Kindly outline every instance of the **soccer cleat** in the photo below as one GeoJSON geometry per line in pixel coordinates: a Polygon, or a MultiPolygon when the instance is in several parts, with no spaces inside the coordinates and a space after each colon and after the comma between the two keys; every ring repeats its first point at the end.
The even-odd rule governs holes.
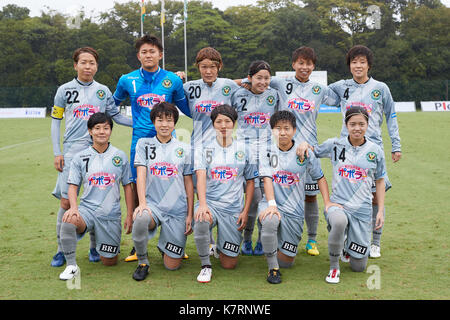
{"type": "Polygon", "coordinates": [[[89,251],[89,261],[92,262],[96,262],[100,261],[100,256],[96,249],[95,248],[91,248],[89,251]]]}
{"type": "Polygon", "coordinates": [[[342,250],[340,257],[341,261],[345,263],[349,263],[350,261],[350,255],[344,250],[342,250]]]}
{"type": "Polygon", "coordinates": [[[125,262],[129,262],[136,261],[138,260],[135,248],[133,247],[129,255],[125,258],[125,262]]]}
{"type": "Polygon", "coordinates": [[[197,278],[197,281],[201,283],[207,283],[211,281],[212,274],[212,270],[211,266],[207,265],[203,266],[197,278]]]}
{"type": "Polygon", "coordinates": [[[263,249],[262,244],[261,242],[257,242],[253,251],[253,255],[258,256],[264,255],[264,253],[263,249]]]}
{"type": "Polygon", "coordinates": [[[332,284],[336,284],[339,283],[340,279],[340,270],[338,269],[331,269],[328,274],[325,280],[327,280],[325,281],[332,284]]]}
{"type": "Polygon", "coordinates": [[[271,269],[268,274],[267,279],[268,282],[272,284],[278,284],[282,282],[281,279],[281,272],[278,270],[280,269],[271,269]]]}
{"type": "Polygon", "coordinates": [[[63,252],[60,251],[55,254],[52,259],[51,264],[52,267],[59,267],[63,266],[66,262],[65,256],[64,256],[63,252]]]}
{"type": "Polygon", "coordinates": [[[68,265],[65,269],[59,276],[60,279],[63,280],[70,280],[72,279],[80,273],[80,270],[77,265],[68,265]]]}
{"type": "Polygon", "coordinates": [[[305,247],[306,252],[310,255],[315,256],[319,255],[319,253],[316,242],[315,240],[308,240],[308,241],[305,247]]]}
{"type": "Polygon", "coordinates": [[[244,241],[243,244],[241,251],[243,255],[245,255],[249,256],[253,255],[252,242],[250,241],[244,241]]]}
{"type": "Polygon", "coordinates": [[[184,260],[190,259],[189,258],[189,256],[185,253],[184,252],[183,259],[184,260]]]}
{"type": "Polygon", "coordinates": [[[148,273],[149,265],[145,264],[139,264],[137,268],[133,274],[133,279],[137,281],[141,281],[143,280],[147,277],[148,273]]]}
{"type": "Polygon", "coordinates": [[[381,255],[380,250],[380,246],[378,246],[374,244],[372,244],[370,248],[370,249],[369,257],[372,258],[379,258],[381,255]]]}

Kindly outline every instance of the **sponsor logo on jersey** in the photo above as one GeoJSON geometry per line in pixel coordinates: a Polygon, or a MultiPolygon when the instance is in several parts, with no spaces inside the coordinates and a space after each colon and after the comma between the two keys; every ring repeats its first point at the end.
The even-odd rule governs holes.
{"type": "Polygon", "coordinates": [[[157,176],[164,179],[167,179],[178,176],[178,170],[177,166],[166,162],[157,162],[150,166],[149,171],[151,175],[157,176]]]}
{"type": "Polygon", "coordinates": [[[280,170],[273,174],[273,181],[283,187],[289,187],[295,185],[300,182],[299,176],[298,174],[292,173],[288,171],[282,170],[280,170]]]}
{"type": "Polygon", "coordinates": [[[122,158],[118,156],[114,156],[112,159],[112,162],[114,166],[119,167],[122,165],[122,158]]]}
{"type": "Polygon", "coordinates": [[[116,178],[115,180],[116,176],[117,175],[104,172],[99,172],[93,174],[89,176],[88,181],[88,185],[91,186],[97,187],[101,189],[104,189],[115,184],[116,178]]]}
{"type": "Polygon", "coordinates": [[[360,245],[354,242],[351,242],[349,246],[349,250],[351,250],[359,254],[364,255],[365,255],[367,251],[367,247],[365,246],[360,245]]]}
{"type": "Polygon", "coordinates": [[[105,91],[103,90],[99,90],[96,92],[96,96],[101,100],[105,100],[104,99],[106,95],[105,91]]]}
{"type": "Polygon", "coordinates": [[[269,98],[268,96],[266,100],[268,104],[268,105],[273,106],[275,102],[275,97],[273,96],[269,96],[269,98]]]}
{"type": "Polygon", "coordinates": [[[100,109],[99,107],[86,104],[76,107],[73,111],[73,114],[74,118],[82,119],[84,120],[88,120],[92,114],[96,113],[100,111],[100,109]]]}
{"type": "Polygon", "coordinates": [[[184,154],[184,149],[180,147],[175,150],[176,154],[176,155],[178,158],[182,158],[184,154]]]}
{"type": "Polygon", "coordinates": [[[222,94],[226,96],[230,95],[231,91],[231,87],[230,86],[226,86],[222,88],[222,94]]]}
{"type": "Polygon", "coordinates": [[[226,240],[223,246],[223,249],[236,253],[240,252],[239,251],[239,245],[231,243],[227,241],[226,240]]]}
{"type": "Polygon", "coordinates": [[[165,100],[165,95],[163,95],[161,96],[156,94],[150,93],[149,93],[139,96],[136,101],[139,106],[151,109],[152,107],[161,102],[164,102],[165,100]]]}
{"type": "Polygon", "coordinates": [[[315,110],[315,105],[314,101],[310,101],[306,99],[300,98],[293,98],[288,101],[288,107],[291,109],[301,112],[301,113],[312,112],[315,110]]]}
{"type": "Polygon", "coordinates": [[[211,175],[212,179],[221,182],[225,182],[232,181],[236,180],[236,179],[238,175],[238,169],[225,166],[218,166],[220,167],[216,167],[211,170],[211,175]]]}
{"type": "Polygon", "coordinates": [[[172,81],[169,79],[164,79],[162,82],[162,86],[165,88],[170,88],[172,85],[172,81]]]}
{"type": "Polygon", "coordinates": [[[346,106],[346,110],[350,109],[351,107],[358,106],[364,108],[368,113],[370,117],[373,107],[372,109],[372,104],[370,104],[368,105],[361,102],[351,102],[346,106]]]}
{"type": "Polygon", "coordinates": [[[181,256],[181,255],[183,252],[183,248],[172,243],[168,242],[166,243],[165,249],[177,255],[181,256]]]}
{"type": "Polygon", "coordinates": [[[370,152],[366,154],[366,157],[369,162],[375,162],[377,156],[375,152],[370,152]]]}
{"type": "Polygon", "coordinates": [[[353,183],[363,181],[367,178],[367,172],[366,170],[356,166],[352,165],[342,165],[338,170],[338,175],[348,180],[353,183]]]}
{"type": "Polygon", "coordinates": [[[282,249],[283,249],[290,252],[295,253],[297,253],[297,245],[295,245],[286,241],[282,244],[282,249]]]}
{"type": "Polygon", "coordinates": [[[212,100],[205,100],[207,101],[202,101],[195,105],[195,111],[199,113],[203,113],[208,114],[212,112],[217,106],[223,104],[223,103],[212,100]]]}
{"type": "Polygon", "coordinates": [[[381,96],[381,92],[378,90],[376,89],[372,91],[371,94],[372,99],[377,100],[379,100],[381,96]]]}
{"type": "Polygon", "coordinates": [[[320,94],[321,90],[321,87],[319,85],[315,85],[312,89],[312,93],[316,95],[320,94]]]}
{"type": "Polygon", "coordinates": [[[100,247],[100,251],[109,253],[114,254],[116,254],[118,251],[118,246],[111,245],[107,244],[101,244],[100,247]]]}
{"type": "Polygon", "coordinates": [[[264,126],[267,126],[270,120],[270,114],[268,113],[255,112],[248,114],[247,113],[244,117],[244,123],[250,125],[254,127],[260,128],[264,126]]]}

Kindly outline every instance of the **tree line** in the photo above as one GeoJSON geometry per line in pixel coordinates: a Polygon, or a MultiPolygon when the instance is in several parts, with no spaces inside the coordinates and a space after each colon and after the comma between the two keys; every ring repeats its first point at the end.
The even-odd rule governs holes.
{"type": "MultiPolygon", "coordinates": [[[[213,7],[210,2],[189,1],[187,7],[187,40],[188,80],[198,79],[200,75],[194,64],[196,54],[202,47],[211,46],[220,51],[224,62],[224,69],[220,72],[220,77],[239,78],[246,76],[248,66],[253,60],[262,59],[269,63],[273,71],[291,71],[291,52],[302,45],[313,47],[318,55],[316,70],[327,70],[329,83],[351,77],[344,59],[347,50],[355,44],[364,44],[373,50],[375,58],[370,75],[388,84],[396,101],[448,100],[448,81],[450,54],[450,8],[445,7],[439,0],[306,0],[302,1],[274,0],[260,0],[256,5],[234,6],[222,11],[213,7]],[[379,11],[370,13],[373,8],[379,11]]],[[[54,10],[42,11],[40,17],[30,17],[28,8],[10,4],[0,9],[0,107],[41,106],[51,107],[57,87],[73,78],[75,74],[71,57],[74,50],[82,46],[90,46],[98,50],[100,57],[96,80],[106,85],[114,92],[117,82],[121,75],[139,67],[133,43],[140,35],[141,14],[140,1],[131,1],[123,4],[115,3],[112,10],[100,13],[97,17],[87,17],[83,11],[72,19],[54,10]]],[[[183,1],[166,0],[164,32],[166,70],[173,71],[184,70],[184,46],[183,1]]],[[[161,37],[160,11],[161,1],[145,1],[146,14],[143,24],[144,32],[161,37]]]]}

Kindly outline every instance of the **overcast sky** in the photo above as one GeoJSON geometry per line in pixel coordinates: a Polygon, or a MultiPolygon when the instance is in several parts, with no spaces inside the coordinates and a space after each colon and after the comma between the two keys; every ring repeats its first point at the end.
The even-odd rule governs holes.
{"type": "MultiPolygon", "coordinates": [[[[49,11],[43,7],[45,6],[65,14],[78,11],[78,8],[84,7],[84,10],[87,16],[96,16],[98,13],[106,11],[114,6],[114,2],[125,3],[131,0],[55,0],[0,0],[0,8],[8,4],[15,4],[20,6],[30,8],[30,16],[40,16],[42,10],[49,11]]],[[[211,0],[213,6],[223,10],[230,6],[252,4],[256,4],[257,0],[211,0]]],[[[440,0],[448,7],[450,7],[450,0],[440,0]]],[[[140,0],[135,0],[136,2],[140,2],[140,0]]],[[[148,2],[149,0],[144,1],[148,2]]]]}

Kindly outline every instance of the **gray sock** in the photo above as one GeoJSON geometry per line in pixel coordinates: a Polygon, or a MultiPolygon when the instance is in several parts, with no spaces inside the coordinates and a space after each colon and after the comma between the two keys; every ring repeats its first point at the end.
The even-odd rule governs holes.
{"type": "MultiPolygon", "coordinates": [[[[373,234],[372,244],[374,244],[378,246],[380,246],[381,239],[383,227],[377,230],[375,230],[376,222],[376,216],[378,212],[378,205],[373,204],[372,209],[373,207],[372,222],[373,229],[372,236],[373,234]]],[[[384,217],[385,215],[385,208],[384,210],[384,217]]]]}
{"type": "Polygon", "coordinates": [[[273,215],[271,217],[267,217],[262,221],[261,236],[261,240],[263,248],[264,253],[267,261],[269,270],[276,268],[279,268],[277,257],[278,242],[277,235],[278,227],[280,222],[277,216],[273,215]]]}
{"type": "Polygon", "coordinates": [[[96,242],[95,231],[93,230],[89,232],[90,238],[90,249],[95,248],[96,248],[96,242]]]}
{"type": "Polygon", "coordinates": [[[194,238],[201,263],[202,266],[207,265],[211,265],[209,253],[210,249],[209,250],[210,234],[210,223],[206,221],[201,222],[197,221],[194,224],[194,238]]]}
{"type": "Polygon", "coordinates": [[[318,226],[319,220],[319,215],[318,204],[317,200],[314,202],[305,202],[305,219],[308,231],[308,240],[316,240],[318,226]]]}
{"type": "Polygon", "coordinates": [[[60,240],[60,236],[62,220],[63,216],[66,211],[66,210],[60,207],[57,214],[56,232],[57,238],[57,252],[61,252],[62,250],[61,242],[60,240]]]}
{"type": "Polygon", "coordinates": [[[134,244],[135,249],[139,264],[149,264],[148,257],[147,249],[148,241],[148,230],[151,221],[151,217],[146,213],[142,213],[141,215],[136,215],[136,218],[133,223],[132,232],[132,237],[134,244]]]}
{"type": "Polygon", "coordinates": [[[261,189],[259,187],[255,188],[255,189],[251,204],[249,210],[247,223],[245,228],[243,238],[244,236],[244,241],[252,241],[252,235],[254,230],[257,214],[259,202],[261,201],[262,197],[261,189]]]}
{"type": "Polygon", "coordinates": [[[343,210],[337,210],[328,214],[328,220],[331,228],[329,233],[328,242],[329,253],[330,265],[330,269],[339,269],[339,258],[344,246],[344,235],[348,220],[343,210]]]}
{"type": "Polygon", "coordinates": [[[68,265],[76,265],[76,251],[77,241],[76,226],[70,223],[62,222],[60,232],[61,246],[68,265]]]}

